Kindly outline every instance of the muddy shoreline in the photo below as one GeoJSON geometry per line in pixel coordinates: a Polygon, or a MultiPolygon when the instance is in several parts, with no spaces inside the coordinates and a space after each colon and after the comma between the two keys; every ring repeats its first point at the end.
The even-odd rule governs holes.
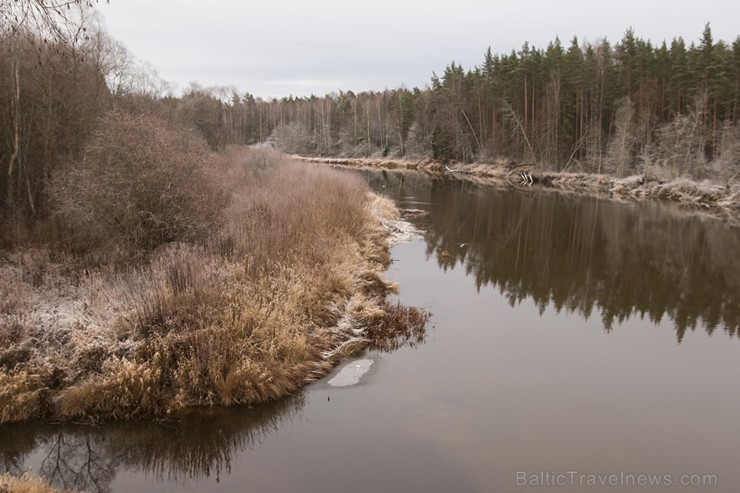
{"type": "Polygon", "coordinates": [[[305,162],[355,168],[417,171],[424,174],[474,182],[479,184],[530,191],[544,189],[564,192],[603,196],[618,200],[656,200],[676,204],[686,210],[718,217],[734,224],[740,224],[740,184],[725,185],[707,181],[699,182],[683,178],[670,181],[660,180],[654,177],[637,175],[621,178],[607,174],[573,173],[544,170],[533,165],[506,163],[457,163],[445,164],[428,160],[415,161],[379,158],[337,158],[290,155],[291,159],[305,162]]]}

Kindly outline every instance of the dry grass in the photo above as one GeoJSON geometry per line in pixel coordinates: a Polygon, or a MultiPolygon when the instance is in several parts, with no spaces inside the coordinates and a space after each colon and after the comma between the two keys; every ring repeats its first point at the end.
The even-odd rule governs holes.
{"type": "Polygon", "coordinates": [[[429,314],[414,307],[406,307],[399,303],[393,304],[383,301],[377,318],[368,324],[368,333],[371,343],[371,347],[376,350],[390,352],[407,345],[414,346],[423,342],[426,335],[426,325],[429,319],[429,314]]]}
{"type": "Polygon", "coordinates": [[[60,490],[53,487],[45,480],[31,471],[27,471],[22,476],[17,477],[7,473],[0,475],[0,492],[15,493],[63,493],[70,490],[60,490]]]}
{"type": "MultiPolygon", "coordinates": [[[[56,252],[42,248],[3,252],[0,260],[3,294],[0,318],[0,422],[40,419],[127,419],[162,415],[190,406],[250,404],[275,400],[326,374],[341,356],[389,339],[397,320],[403,331],[400,339],[416,340],[424,320],[416,312],[384,305],[384,297],[394,287],[379,276],[388,260],[386,225],[397,212],[387,200],[371,196],[362,180],[343,174],[291,164],[272,151],[229,149],[225,154],[211,157],[209,161],[229,201],[213,220],[213,231],[207,239],[169,242],[154,247],[138,261],[85,263],[85,258],[107,258],[90,247],[84,256],[77,252],[56,252]]],[[[130,247],[129,236],[120,237],[119,258],[130,247]]]]}

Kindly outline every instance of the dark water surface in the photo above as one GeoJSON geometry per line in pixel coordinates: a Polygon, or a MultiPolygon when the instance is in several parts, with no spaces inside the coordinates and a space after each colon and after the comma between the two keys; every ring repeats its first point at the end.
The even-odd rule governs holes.
{"type": "Polygon", "coordinates": [[[32,467],[61,485],[95,491],[405,492],[588,491],[740,491],[740,333],[740,230],[717,220],[684,214],[662,204],[624,204],[601,199],[533,191],[524,193],[477,186],[463,181],[433,180],[413,173],[366,173],[373,187],[397,200],[400,207],[424,209],[431,213],[415,222],[427,231],[418,239],[394,247],[388,277],[400,281],[402,303],[428,308],[434,314],[425,344],[388,353],[365,354],[375,362],[357,386],[331,387],[328,377],[291,398],[253,410],[222,410],[167,423],[125,424],[98,426],[26,424],[0,427],[0,468],[16,472],[32,467]],[[660,482],[659,486],[638,486],[640,480],[660,482]],[[682,480],[701,486],[679,487],[682,480]]]}

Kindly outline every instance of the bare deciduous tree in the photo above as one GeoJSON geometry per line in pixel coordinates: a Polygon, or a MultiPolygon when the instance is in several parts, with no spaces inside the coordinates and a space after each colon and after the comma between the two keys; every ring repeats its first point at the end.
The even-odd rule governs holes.
{"type": "Polygon", "coordinates": [[[70,26],[81,26],[80,18],[88,14],[94,5],[90,0],[0,0],[0,24],[3,28],[0,36],[9,37],[26,30],[32,31],[44,37],[63,42],[78,42],[83,40],[85,36],[85,29],[76,30],[70,26]]]}
{"type": "Polygon", "coordinates": [[[618,176],[624,176],[633,161],[633,152],[635,143],[634,118],[634,106],[630,98],[628,97],[622,99],[618,104],[615,119],[615,130],[607,149],[607,162],[610,166],[612,171],[618,176]]]}

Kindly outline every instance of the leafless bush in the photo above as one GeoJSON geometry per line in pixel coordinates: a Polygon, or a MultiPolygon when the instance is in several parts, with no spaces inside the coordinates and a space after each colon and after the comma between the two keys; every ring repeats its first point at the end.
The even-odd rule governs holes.
{"type": "Polygon", "coordinates": [[[728,122],[723,126],[717,156],[712,164],[713,178],[718,179],[729,185],[740,180],[740,127],[739,125],[728,122]]]}
{"type": "Polygon", "coordinates": [[[636,142],[635,119],[635,114],[634,105],[629,97],[625,97],[618,104],[615,119],[615,129],[614,134],[609,143],[607,150],[606,163],[610,170],[612,171],[619,177],[625,176],[629,171],[628,167],[633,163],[633,153],[636,142]]]}
{"type": "Polygon", "coordinates": [[[310,147],[311,140],[310,136],[302,126],[296,122],[288,124],[280,124],[274,129],[271,136],[277,143],[280,149],[288,153],[297,153],[306,152],[310,147]]]}
{"type": "Polygon", "coordinates": [[[77,240],[85,247],[109,247],[150,250],[159,245],[176,241],[201,241],[217,226],[225,199],[206,167],[208,154],[203,143],[188,132],[170,127],[166,122],[150,116],[134,116],[115,112],[106,116],[101,122],[95,135],[87,146],[82,159],[54,177],[51,188],[52,201],[58,216],[77,240]]]}
{"type": "Polygon", "coordinates": [[[656,156],[658,164],[670,174],[670,178],[674,179],[684,176],[690,176],[694,178],[706,178],[706,165],[705,148],[707,141],[707,136],[703,134],[703,121],[705,114],[706,100],[704,96],[695,100],[688,114],[677,114],[673,121],[665,123],[657,129],[657,149],[656,156]]]}

